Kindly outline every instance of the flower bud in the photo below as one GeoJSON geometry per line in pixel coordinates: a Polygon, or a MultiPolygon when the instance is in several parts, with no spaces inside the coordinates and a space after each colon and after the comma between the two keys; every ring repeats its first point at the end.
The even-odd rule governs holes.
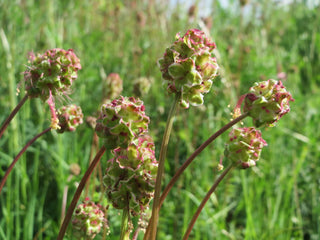
{"type": "Polygon", "coordinates": [[[224,154],[226,158],[235,163],[240,163],[242,168],[246,168],[257,165],[256,163],[259,159],[262,148],[268,144],[265,141],[261,136],[261,132],[252,127],[247,128],[237,128],[233,129],[229,135],[229,139],[226,145],[224,154]]]}
{"type": "Polygon", "coordinates": [[[140,97],[146,95],[149,91],[153,82],[153,80],[152,78],[142,77],[138,77],[134,82],[134,87],[133,91],[135,95],[140,97]]]}
{"type": "Polygon", "coordinates": [[[158,164],[155,158],[154,144],[150,136],[144,135],[136,139],[129,145],[127,149],[118,148],[113,151],[114,155],[115,155],[113,159],[109,160],[104,179],[104,183],[107,187],[107,194],[108,198],[116,209],[122,209],[129,206],[132,214],[135,215],[139,214],[147,208],[150,201],[153,196],[158,165],[158,164]]]}
{"type": "Polygon", "coordinates": [[[63,95],[67,94],[68,91],[73,82],[77,77],[77,71],[81,68],[80,61],[74,53],[72,49],[66,50],[57,48],[46,51],[43,55],[38,54],[36,57],[32,52],[29,57],[32,64],[28,68],[24,73],[25,85],[26,90],[30,98],[40,97],[44,101],[48,100],[50,96],[63,95]]]}
{"type": "Polygon", "coordinates": [[[108,228],[107,219],[105,218],[105,214],[102,206],[93,202],[86,198],[82,204],[78,205],[74,213],[72,221],[73,235],[74,236],[79,238],[83,237],[86,239],[94,239],[97,234],[104,228],[108,228]]]}
{"type": "Polygon", "coordinates": [[[159,59],[158,63],[164,79],[168,85],[168,93],[181,93],[180,105],[185,108],[189,108],[189,104],[196,106],[203,104],[203,95],[209,91],[212,85],[213,80],[217,75],[218,66],[216,60],[213,56],[213,50],[216,48],[215,43],[205,36],[204,32],[197,29],[191,29],[182,37],[177,33],[176,40],[171,47],[167,48],[163,58],[159,59]]]}
{"type": "Polygon", "coordinates": [[[75,105],[76,104],[72,104],[70,105],[61,107],[57,112],[57,116],[59,121],[58,124],[59,124],[59,128],[57,130],[58,133],[62,133],[66,131],[75,131],[77,126],[78,126],[83,123],[83,115],[82,111],[80,107],[75,105]]]}
{"type": "Polygon", "coordinates": [[[107,100],[112,99],[119,97],[123,89],[123,82],[119,74],[115,73],[111,73],[106,77],[104,78],[102,84],[103,98],[103,102],[104,104],[107,100]]]}
{"type": "Polygon", "coordinates": [[[143,133],[147,132],[149,121],[149,117],[144,113],[145,108],[142,101],[140,99],[136,99],[132,97],[124,97],[120,96],[120,97],[116,99],[111,102],[102,105],[100,115],[96,122],[95,130],[98,136],[104,139],[104,143],[107,148],[115,149],[116,147],[127,148],[130,142],[136,137],[143,133]]]}
{"type": "Polygon", "coordinates": [[[244,112],[248,112],[251,117],[253,118],[253,122],[256,127],[259,127],[263,125],[274,126],[277,121],[284,115],[290,111],[289,102],[294,100],[289,92],[285,88],[281,83],[283,82],[270,79],[262,82],[255,83],[253,87],[250,88],[249,93],[247,93],[245,97],[244,112]]]}

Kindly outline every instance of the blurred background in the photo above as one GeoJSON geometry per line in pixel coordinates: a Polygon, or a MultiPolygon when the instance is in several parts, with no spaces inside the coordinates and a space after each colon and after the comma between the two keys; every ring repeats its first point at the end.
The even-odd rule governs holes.
{"type": "MultiPolygon", "coordinates": [[[[151,118],[149,130],[155,141],[158,154],[168,111],[174,97],[167,94],[156,62],[175,39],[176,33],[184,34],[189,28],[197,28],[207,32],[217,44],[216,58],[220,67],[220,75],[214,82],[211,92],[206,95],[204,106],[178,110],[169,147],[164,184],[168,182],[175,171],[196,148],[211,135],[230,120],[230,115],[240,96],[246,93],[254,82],[269,79],[280,79],[295,99],[291,104],[291,112],[282,118],[275,128],[261,129],[263,138],[268,142],[256,167],[246,170],[236,170],[224,180],[201,213],[190,238],[196,240],[219,239],[289,239],[320,239],[319,149],[320,129],[320,5],[319,0],[227,0],[184,1],[172,0],[130,0],[124,1],[90,0],[50,1],[20,0],[9,1],[0,0],[0,122],[2,123],[23,96],[23,74],[28,64],[28,52],[41,53],[53,48],[73,49],[81,61],[82,67],[74,84],[71,99],[57,102],[58,107],[69,101],[81,105],[85,117],[97,115],[104,93],[103,82],[109,73],[118,73],[123,80],[123,95],[140,97],[146,105],[146,112],[151,118]],[[21,94],[16,94],[16,87],[21,87],[21,94]]],[[[52,131],[36,141],[23,156],[12,172],[0,197],[0,239],[55,239],[59,230],[62,209],[68,206],[79,182],[98,146],[93,137],[93,130],[84,123],[76,132],[59,135],[52,131]],[[67,186],[67,204],[63,203],[64,190],[67,186]],[[73,169],[79,167],[80,174],[73,169]]],[[[158,240],[181,239],[196,209],[219,173],[216,168],[219,161],[223,156],[224,144],[229,133],[225,133],[199,155],[179,180],[163,205],[160,216],[158,240]]],[[[47,105],[38,99],[31,99],[24,105],[0,141],[0,176],[3,176],[10,163],[27,141],[50,125],[50,113],[47,105]]],[[[84,195],[104,205],[109,204],[103,194],[99,173],[104,172],[104,164],[112,155],[105,154],[84,195]]],[[[111,232],[107,239],[119,239],[120,219],[117,211],[110,206],[108,216],[111,232]]],[[[243,125],[251,127],[251,119],[246,119],[243,125]]],[[[64,239],[73,239],[70,232],[64,239]]],[[[102,234],[95,239],[103,239],[102,234]]]]}

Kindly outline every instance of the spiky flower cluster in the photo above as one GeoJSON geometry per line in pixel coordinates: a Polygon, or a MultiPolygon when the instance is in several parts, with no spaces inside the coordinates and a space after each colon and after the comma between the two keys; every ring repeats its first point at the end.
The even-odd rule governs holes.
{"type": "Polygon", "coordinates": [[[235,163],[240,163],[242,168],[246,168],[257,165],[256,163],[259,159],[262,148],[268,144],[265,141],[261,136],[261,132],[253,127],[247,128],[237,128],[233,129],[229,135],[229,139],[225,147],[225,151],[224,153],[226,158],[235,163]]]}
{"type": "Polygon", "coordinates": [[[116,97],[120,96],[121,93],[123,89],[123,81],[118,73],[111,73],[106,77],[104,78],[102,83],[103,97],[103,102],[104,104],[107,100],[116,98],[116,97]]]}
{"type": "Polygon", "coordinates": [[[31,64],[24,73],[25,86],[28,96],[32,98],[39,97],[45,102],[50,96],[63,95],[67,93],[74,80],[77,78],[77,71],[81,68],[80,61],[74,53],[72,49],[67,50],[56,48],[46,51],[43,55],[38,54],[36,57],[33,53],[30,54],[30,58],[31,64]]]}
{"type": "Polygon", "coordinates": [[[203,104],[203,94],[207,93],[211,88],[213,80],[217,75],[218,66],[216,60],[213,56],[213,51],[217,45],[206,37],[205,33],[197,29],[189,29],[185,35],[181,36],[177,34],[175,43],[168,48],[166,50],[163,57],[158,62],[163,78],[167,81],[168,87],[167,89],[169,93],[177,93],[181,94],[180,105],[185,108],[188,108],[190,104],[195,106],[203,104]]]}
{"type": "Polygon", "coordinates": [[[57,130],[58,133],[62,133],[66,131],[75,131],[77,126],[78,126],[83,123],[83,114],[81,109],[80,106],[74,105],[76,104],[72,104],[70,105],[64,106],[60,108],[57,112],[57,115],[59,123],[59,127],[57,130]]]}
{"type": "Polygon", "coordinates": [[[152,138],[146,134],[132,141],[126,149],[118,148],[113,151],[114,157],[108,163],[104,178],[104,183],[107,188],[107,194],[108,198],[116,209],[123,209],[129,206],[130,211],[134,215],[140,214],[142,212],[146,209],[153,195],[158,164],[155,158],[154,145],[152,138]]]}
{"type": "Polygon", "coordinates": [[[104,144],[107,148],[112,149],[119,147],[123,148],[127,148],[130,143],[141,134],[142,134],[148,131],[149,117],[144,113],[145,108],[142,101],[138,99],[131,97],[125,97],[121,96],[111,102],[102,105],[100,115],[96,122],[95,130],[98,136],[104,139],[104,144]]]}
{"type": "Polygon", "coordinates": [[[249,92],[245,96],[244,111],[249,113],[253,120],[253,124],[257,127],[264,125],[270,126],[274,126],[277,121],[284,115],[290,111],[289,101],[294,101],[291,95],[286,89],[283,85],[281,81],[271,79],[261,82],[255,83],[253,87],[250,88],[249,92]]]}
{"type": "Polygon", "coordinates": [[[108,228],[107,220],[105,216],[104,210],[102,206],[93,202],[86,198],[82,204],[78,205],[74,213],[72,221],[73,235],[79,238],[83,237],[86,239],[92,239],[104,228],[108,228]]]}
{"type": "Polygon", "coordinates": [[[50,127],[53,129],[59,129],[59,121],[56,114],[55,102],[54,97],[57,96],[68,95],[70,91],[70,88],[73,82],[77,77],[77,71],[81,68],[80,61],[74,53],[72,49],[67,50],[57,48],[46,51],[43,55],[39,54],[36,56],[31,52],[29,58],[31,64],[24,73],[25,87],[27,93],[30,98],[36,98],[38,97],[42,100],[47,102],[49,106],[51,114],[51,123],[50,127]]]}

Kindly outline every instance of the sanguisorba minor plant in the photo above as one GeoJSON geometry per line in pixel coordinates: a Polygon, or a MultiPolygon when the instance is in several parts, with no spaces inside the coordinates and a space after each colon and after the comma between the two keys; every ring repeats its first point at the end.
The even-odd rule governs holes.
{"type": "Polygon", "coordinates": [[[80,61],[74,53],[72,49],[66,50],[57,48],[46,51],[43,55],[39,54],[36,56],[32,53],[29,54],[30,65],[24,73],[24,82],[26,94],[2,125],[0,129],[0,138],[11,121],[28,98],[39,98],[43,101],[47,102],[49,106],[51,114],[51,126],[34,137],[22,148],[6,171],[5,175],[2,177],[0,185],[0,194],[10,173],[18,160],[31,144],[44,134],[48,132],[52,129],[57,130],[58,133],[62,133],[66,131],[74,131],[78,125],[82,123],[83,116],[81,108],[73,104],[72,105],[64,106],[57,111],[55,105],[55,97],[60,96],[66,96],[70,93],[70,88],[73,82],[77,77],[77,71],[81,68],[80,61]]]}
{"type": "MultiPolygon", "coordinates": [[[[177,34],[175,42],[167,48],[163,56],[158,62],[168,93],[173,94],[175,98],[170,110],[160,149],[158,160],[155,155],[155,146],[152,138],[148,133],[149,118],[146,114],[143,101],[138,98],[119,96],[112,100],[109,96],[103,96],[104,102],[100,109],[98,118],[93,122],[95,133],[102,142],[102,146],[95,156],[81,180],[61,225],[57,240],[62,240],[66,232],[68,224],[72,223],[73,230],[71,234],[78,238],[92,239],[104,229],[109,229],[107,219],[106,208],[86,198],[81,204],[77,205],[84,187],[106,150],[110,151],[113,156],[107,163],[103,181],[105,185],[105,195],[109,204],[115,209],[122,211],[122,216],[119,240],[137,239],[140,230],[144,230],[144,240],[155,240],[157,235],[157,228],[161,205],[177,180],[195,158],[213,141],[223,133],[247,117],[251,117],[253,121],[253,126],[232,129],[225,147],[225,157],[229,164],[217,178],[197,209],[182,239],[187,240],[201,211],[211,195],[226,175],[233,169],[237,168],[246,169],[256,165],[263,147],[267,145],[258,127],[272,127],[283,116],[290,111],[289,103],[293,98],[280,81],[270,79],[266,81],[256,83],[239,100],[234,112],[234,119],[217,131],[195,150],[176,172],[167,186],[162,190],[162,180],[168,144],[177,107],[187,109],[191,106],[198,106],[204,104],[204,94],[208,93],[212,86],[219,69],[214,53],[216,46],[205,33],[197,29],[190,29],[183,35],[177,34]],[[147,211],[152,202],[152,214],[148,219],[147,211]],[[138,224],[131,220],[137,217],[145,224],[138,224]]],[[[38,97],[49,104],[51,111],[51,127],[59,132],[74,130],[76,125],[82,122],[82,113],[79,108],[74,105],[55,111],[54,96],[66,93],[77,75],[77,71],[81,68],[79,59],[75,56],[72,50],[53,49],[48,51],[43,55],[31,56],[32,64],[25,73],[27,98],[38,97]]],[[[7,120],[1,129],[2,133],[11,120],[7,120]]],[[[119,76],[112,75],[115,81],[119,83],[119,76]]],[[[122,83],[120,87],[113,86],[121,92],[122,88],[122,83]]],[[[223,169],[222,161],[218,168],[223,169]]],[[[13,118],[15,112],[8,119],[13,118]]],[[[103,234],[107,240],[107,234],[103,234]]]]}

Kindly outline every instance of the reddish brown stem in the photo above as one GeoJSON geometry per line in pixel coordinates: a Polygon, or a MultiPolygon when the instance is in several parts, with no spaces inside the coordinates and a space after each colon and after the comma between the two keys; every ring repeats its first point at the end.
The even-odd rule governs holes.
{"type": "Polygon", "coordinates": [[[221,175],[220,175],[206,195],[202,201],[193,217],[183,238],[183,240],[187,240],[188,239],[192,229],[197,219],[200,214],[206,203],[209,199],[211,195],[215,190],[219,184],[231,169],[232,169],[236,166],[233,164],[231,164],[228,168],[227,167],[221,175]]]}
{"type": "Polygon", "coordinates": [[[195,158],[198,155],[213,141],[219,136],[231,127],[242,120],[249,115],[246,113],[233,120],[224,126],[210,137],[199,147],[195,151],[184,163],[177,171],[168,184],[164,190],[160,198],[160,208],[162,205],[164,200],[173,186],[177,180],[181,175],[183,172],[190,164],[195,158]]]}
{"type": "Polygon", "coordinates": [[[11,164],[8,168],[4,176],[1,181],[0,186],[0,194],[7,179],[13,168],[21,156],[27,149],[30,145],[40,137],[47,132],[51,130],[51,128],[48,128],[42,132],[41,133],[37,135],[28,142],[18,154],[15,158],[11,164]]]}
{"type": "Polygon", "coordinates": [[[86,183],[87,182],[96,166],[99,162],[102,156],[105,153],[106,149],[103,145],[96,155],[80,182],[75,194],[74,195],[65,217],[62,224],[58,235],[57,240],[62,240],[65,234],[68,225],[70,221],[75,208],[78,201],[80,197],[86,183]]]}
{"type": "Polygon", "coordinates": [[[24,97],[18,104],[11,113],[5,121],[1,127],[0,132],[0,138],[1,138],[4,132],[8,126],[11,121],[28,98],[28,94],[27,93],[24,97]]]}

